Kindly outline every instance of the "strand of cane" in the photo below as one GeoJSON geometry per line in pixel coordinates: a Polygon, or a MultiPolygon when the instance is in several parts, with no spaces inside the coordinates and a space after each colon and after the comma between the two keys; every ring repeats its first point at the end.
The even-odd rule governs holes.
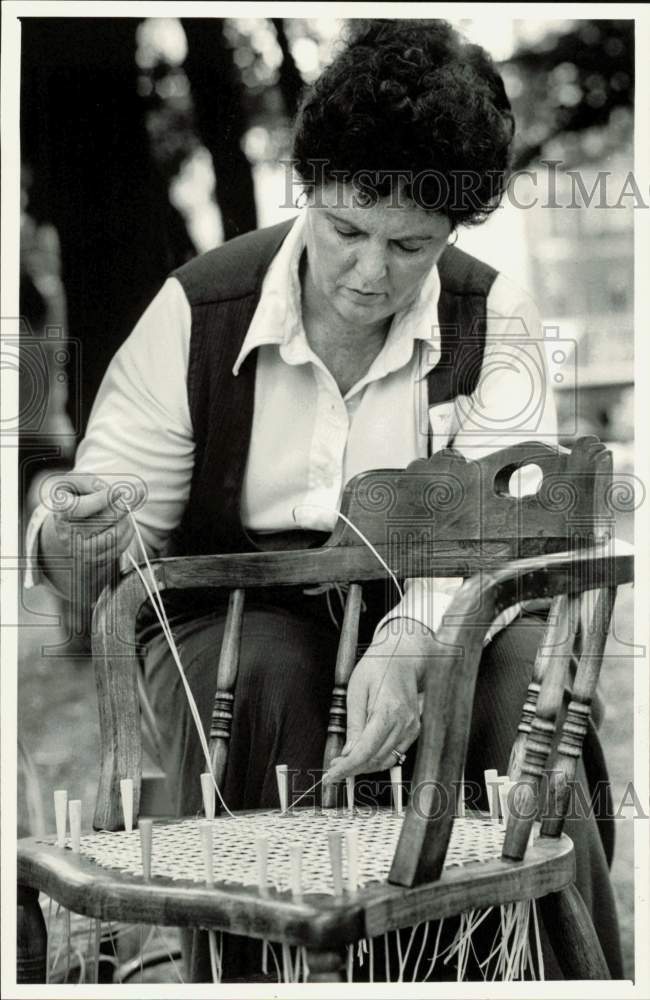
{"type": "Polygon", "coordinates": [[[64,982],[67,982],[71,968],[71,918],[70,911],[66,909],[64,912],[64,916],[66,928],[66,939],[67,943],[66,952],[66,969],[64,982]]]}
{"type": "MultiPolygon", "coordinates": [[[[151,582],[150,587],[138,563],[129,552],[128,558],[141,580],[158,619],[180,675],[206,763],[207,769],[223,809],[235,820],[236,816],[228,809],[214,777],[209,749],[196,703],[184,671],[155,577],[137,521],[127,502],[123,499],[124,504],[132,521],[135,533],[151,582]]],[[[394,573],[380,554],[365,535],[353,523],[346,515],[339,511],[323,507],[340,518],[353,530],[373,554],[394,582],[399,594],[403,599],[403,591],[394,573]]],[[[388,661],[368,714],[370,716],[380,693],[382,685],[397,649],[397,644],[388,661]]],[[[313,786],[300,796],[301,799],[316,789],[323,779],[321,778],[313,786]]],[[[295,521],[298,506],[291,511],[295,521]]],[[[317,507],[321,505],[308,504],[299,506],[317,507]]]]}
{"type": "MultiPolygon", "coordinates": [[[[64,937],[62,936],[50,968],[46,973],[46,982],[49,982],[51,975],[56,968],[58,961],[64,942],[64,937]]],[[[51,900],[50,903],[50,912],[48,915],[48,922],[47,926],[48,942],[49,943],[51,936],[50,915],[51,917],[51,900]]],[[[58,903],[54,916],[55,925],[56,924],[61,907],[58,903]]]]}
{"type": "Polygon", "coordinates": [[[404,596],[403,591],[395,574],[374,546],[360,529],[343,513],[333,508],[318,504],[308,503],[304,503],[295,506],[292,510],[292,517],[295,523],[299,523],[296,514],[299,509],[306,508],[316,509],[334,515],[338,518],[344,521],[347,526],[351,528],[369,549],[385,570],[393,582],[402,600],[404,596]]]}
{"type": "MultiPolygon", "coordinates": [[[[78,983],[86,982],[87,958],[93,956],[94,981],[97,981],[98,964],[100,957],[102,963],[110,964],[118,971],[120,966],[117,945],[119,941],[132,935],[137,928],[127,925],[114,927],[112,920],[106,921],[106,926],[103,930],[103,922],[96,918],[90,918],[87,924],[68,931],[66,918],[71,913],[59,904],[54,915],[55,927],[62,918],[66,926],[58,942],[58,946],[52,961],[51,946],[55,936],[52,921],[52,909],[53,899],[49,896],[48,903],[46,965],[46,982],[51,982],[56,970],[62,950],[66,948],[66,968],[62,981],[67,982],[72,971],[78,969],[78,983]],[[105,953],[99,954],[100,943],[109,943],[113,952],[112,956],[105,953]],[[67,955],[68,950],[72,958],[68,969],[67,955]],[[85,945],[78,940],[83,934],[86,938],[85,945]]],[[[137,929],[139,933],[139,949],[141,969],[144,952],[157,928],[151,926],[145,939],[142,924],[137,929]]],[[[174,957],[162,938],[169,960],[173,963],[174,957]]]]}
{"type": "MultiPolygon", "coordinates": [[[[296,513],[299,509],[307,507],[329,513],[344,521],[355,533],[378,561],[391,579],[401,599],[404,600],[404,592],[394,572],[365,534],[341,511],[322,505],[309,503],[297,505],[292,509],[292,516],[295,522],[298,523],[296,513]]],[[[400,643],[401,635],[400,635],[390,655],[377,687],[373,700],[367,711],[367,720],[371,717],[381,692],[382,687],[400,643]]]]}
{"type": "Polygon", "coordinates": [[[282,982],[282,974],[276,953],[272,943],[270,941],[266,941],[267,946],[270,953],[273,959],[276,971],[277,982],[280,983],[282,982]]]}
{"type": "Polygon", "coordinates": [[[46,984],[48,984],[50,980],[50,963],[51,929],[52,897],[49,897],[48,912],[46,924],[46,931],[47,935],[46,940],[46,984]]]}
{"type": "Polygon", "coordinates": [[[213,930],[209,930],[208,935],[210,962],[213,983],[219,983],[221,980],[221,957],[219,954],[216,935],[213,930]]]}
{"type": "Polygon", "coordinates": [[[209,749],[198,708],[185,673],[172,632],[151,564],[136,519],[127,504],[123,501],[133,524],[136,536],[153,586],[149,586],[142,571],[132,555],[128,553],[128,558],[139,576],[156,613],[180,676],[196,728],[205,760],[207,771],[210,775],[217,795],[224,810],[231,818],[236,819],[235,815],[228,809],[214,776],[209,749]]]}
{"type": "Polygon", "coordinates": [[[180,984],[184,984],[184,980],[175,960],[173,955],[169,949],[167,943],[161,930],[158,926],[155,926],[154,930],[160,939],[163,946],[166,950],[175,973],[180,984]]]}
{"type": "Polygon", "coordinates": [[[439,948],[444,922],[444,919],[439,921],[437,933],[433,953],[429,960],[429,967],[422,981],[423,982],[428,981],[433,972],[435,966],[439,956],[439,948]]]}
{"type": "Polygon", "coordinates": [[[500,916],[500,924],[494,936],[489,953],[485,959],[480,964],[481,971],[485,968],[484,978],[487,978],[490,963],[495,957],[499,955],[501,944],[501,938],[503,931],[503,911],[501,907],[500,916]]]}
{"type": "Polygon", "coordinates": [[[53,962],[49,971],[49,947],[50,933],[51,911],[51,904],[52,900],[50,900],[50,904],[47,924],[48,946],[46,953],[46,982],[49,982],[51,972],[55,971],[64,944],[67,944],[68,953],[67,962],[66,979],[69,972],[69,958],[70,940],[71,936],[69,920],[69,912],[58,903],[54,916],[55,925],[58,921],[60,913],[66,921],[66,932],[62,935],[53,962]]]}
{"type": "Polygon", "coordinates": [[[389,945],[389,939],[388,934],[386,931],[383,936],[384,948],[385,961],[386,975],[386,980],[389,984],[391,981],[390,968],[389,945]]]}
{"type": "MultiPolygon", "coordinates": [[[[402,982],[408,959],[410,953],[413,945],[418,928],[421,926],[421,922],[412,927],[410,933],[406,948],[403,955],[403,958],[400,958],[400,964],[399,969],[398,982],[402,982]]],[[[401,945],[398,949],[398,954],[401,950],[401,945]]]]}
{"type": "Polygon", "coordinates": [[[397,982],[402,982],[404,964],[402,952],[402,947],[400,930],[398,927],[394,933],[396,938],[397,958],[398,971],[397,978],[397,982]]]}
{"type": "MultiPolygon", "coordinates": [[[[46,981],[49,982],[52,974],[56,969],[63,948],[66,947],[66,970],[64,978],[65,983],[70,973],[71,965],[71,924],[70,911],[62,907],[60,903],[57,903],[57,908],[54,915],[55,925],[61,915],[65,924],[65,930],[61,937],[53,960],[49,969],[49,947],[46,956],[46,981]]],[[[48,937],[48,945],[50,936],[50,926],[51,906],[50,906],[47,929],[48,937]]]]}
{"type": "MultiPolygon", "coordinates": [[[[542,948],[541,937],[536,902],[534,899],[532,902],[533,922],[536,949],[538,968],[538,975],[540,980],[544,980],[545,976],[544,963],[542,948]]],[[[532,967],[532,956],[531,958],[531,969],[532,967]]]]}
{"type": "Polygon", "coordinates": [[[417,983],[417,976],[428,937],[430,924],[429,921],[425,921],[424,925],[422,941],[421,944],[416,961],[412,977],[412,981],[417,983]]]}

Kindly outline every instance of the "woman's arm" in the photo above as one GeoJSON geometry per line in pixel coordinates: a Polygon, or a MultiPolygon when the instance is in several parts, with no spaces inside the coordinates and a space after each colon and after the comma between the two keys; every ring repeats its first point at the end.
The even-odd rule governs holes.
{"type": "Polygon", "coordinates": [[[109,365],[94,405],[85,438],[79,446],[72,474],[45,480],[41,505],[33,514],[32,525],[41,529],[29,531],[33,571],[26,580],[27,586],[46,580],[67,598],[92,603],[128,548],[139,556],[130,519],[119,497],[123,490],[132,490],[130,503],[149,553],[160,552],[182,515],[189,492],[194,450],[192,429],[187,398],[186,379],[191,321],[189,305],[178,281],[169,278],[109,365]],[[60,510],[61,491],[67,488],[74,500],[60,510]],[[76,552],[72,552],[72,536],[77,538],[76,552]],[[86,494],[81,500],[73,498],[75,493],[86,494]]]}

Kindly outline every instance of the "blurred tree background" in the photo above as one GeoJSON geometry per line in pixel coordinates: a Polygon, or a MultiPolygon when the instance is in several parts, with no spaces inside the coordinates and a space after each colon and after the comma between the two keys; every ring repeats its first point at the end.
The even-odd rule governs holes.
{"type": "MultiPolygon", "coordinates": [[[[304,87],[313,81],[330,58],[344,23],[333,19],[244,19],[30,18],[22,18],[21,156],[27,170],[26,211],[36,224],[51,224],[59,235],[63,284],[67,299],[68,334],[82,343],[83,387],[70,383],[70,411],[80,412],[79,433],[85,427],[94,395],[108,362],[170,270],[203,249],[290,212],[294,192],[279,161],[290,158],[290,125],[304,87]]],[[[511,36],[495,35],[495,47],[518,118],[517,169],[548,156],[581,161],[598,156],[632,132],[634,35],[633,21],[566,20],[557,22],[508,22],[511,36]]],[[[482,42],[491,48],[483,27],[479,30],[482,42]]]]}

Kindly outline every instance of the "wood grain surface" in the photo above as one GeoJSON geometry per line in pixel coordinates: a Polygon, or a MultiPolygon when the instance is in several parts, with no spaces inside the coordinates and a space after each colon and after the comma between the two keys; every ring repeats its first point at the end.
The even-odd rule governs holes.
{"type": "Polygon", "coordinates": [[[155,878],[148,880],[99,866],[88,859],[41,839],[31,838],[19,842],[18,879],[22,887],[38,887],[71,911],[106,920],[173,926],[192,926],[227,930],[247,936],[310,946],[319,949],[335,948],[394,928],[411,926],[421,920],[445,917],[471,908],[543,895],[569,885],[574,875],[573,845],[567,837],[539,839],[522,864],[497,860],[446,869],[438,882],[409,890],[383,883],[371,886],[338,897],[314,894],[295,901],[289,892],[279,894],[270,888],[264,896],[256,888],[218,884],[211,888],[192,882],[155,878]]]}

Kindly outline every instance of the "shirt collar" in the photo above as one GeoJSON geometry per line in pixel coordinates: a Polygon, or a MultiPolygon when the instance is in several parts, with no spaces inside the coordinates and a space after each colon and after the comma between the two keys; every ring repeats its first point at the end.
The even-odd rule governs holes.
{"type": "MultiPolygon", "coordinates": [[[[264,279],[258,304],[233,369],[233,374],[238,375],[244,361],[253,350],[265,345],[277,345],[284,361],[290,364],[303,364],[312,356],[302,323],[299,267],[304,245],[304,210],[298,217],[271,263],[264,279]]],[[[426,277],[415,300],[395,315],[384,345],[362,382],[375,380],[401,368],[411,359],[416,341],[423,341],[417,377],[422,379],[437,363],[440,356],[440,347],[437,329],[437,305],[440,293],[440,281],[437,266],[434,266],[426,277]]]]}

